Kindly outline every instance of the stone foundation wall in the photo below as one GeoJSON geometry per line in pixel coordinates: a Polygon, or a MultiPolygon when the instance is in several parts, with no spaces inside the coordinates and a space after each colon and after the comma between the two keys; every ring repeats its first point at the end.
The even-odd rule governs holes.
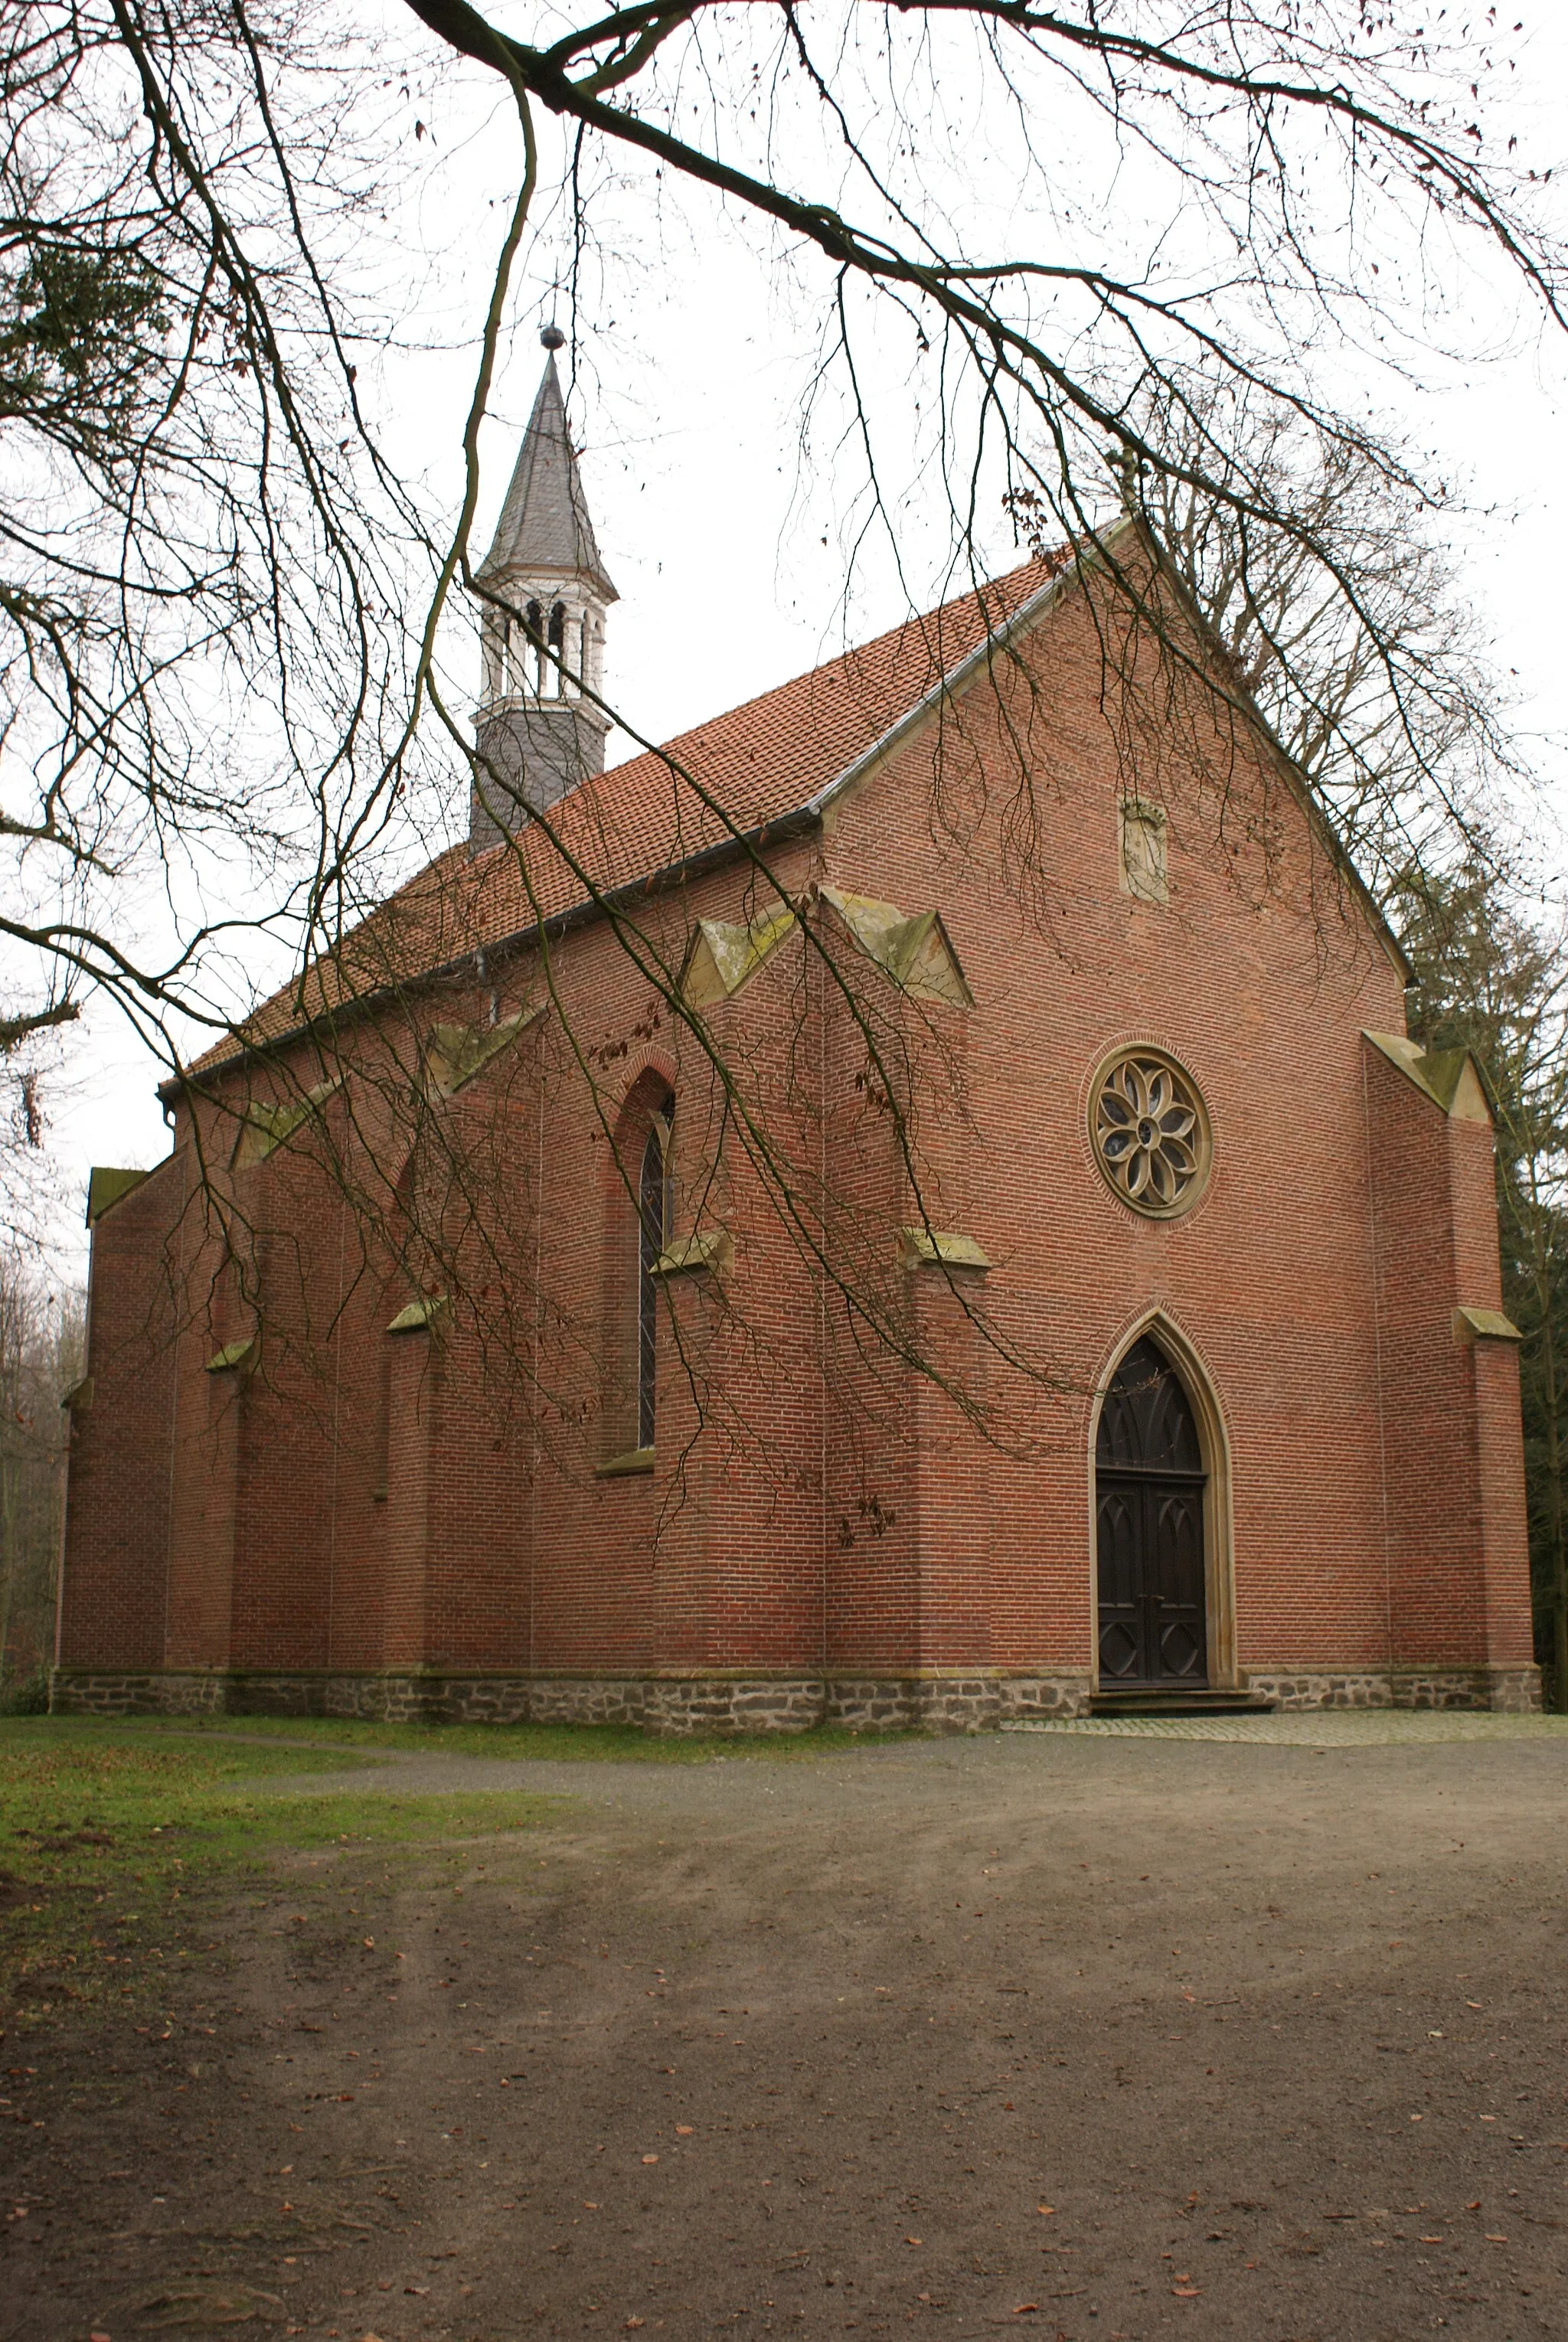
{"type": "Polygon", "coordinates": [[[1281,1711],[1369,1708],[1452,1709],[1519,1714],[1539,1712],[1542,1704],[1539,1669],[1531,1667],[1365,1670],[1247,1670],[1245,1686],[1272,1699],[1281,1711]]]}
{"type": "Polygon", "coordinates": [[[1064,1718],[1087,1714],[1092,1682],[1086,1673],[1047,1677],[881,1679],[830,1679],[819,1688],[825,1696],[824,1722],[857,1731],[923,1729],[931,1732],[970,1732],[994,1728],[1003,1722],[1024,1718],[1064,1718]]]}
{"type": "MultiPolygon", "coordinates": [[[[51,1675],[50,1712],[109,1716],[142,1715],[192,1716],[216,1715],[230,1712],[226,1678],[217,1675],[70,1671],[56,1669],[51,1675]]],[[[316,1712],[301,1707],[293,1713],[316,1712]]]]}
{"type": "Polygon", "coordinates": [[[1086,1674],[1055,1677],[931,1679],[534,1677],[518,1676],[111,1673],[61,1669],[53,1677],[52,1707],[57,1713],[329,1716],[375,1721],[430,1720],[630,1725],[656,1735],[801,1733],[825,1725],[860,1731],[977,1732],[1015,1717],[1066,1716],[1087,1713],[1089,1681],[1086,1674]]]}
{"type": "MultiPolygon", "coordinates": [[[[974,1733],[1022,1719],[1069,1718],[1088,1714],[1092,1683],[1086,1672],[1028,1677],[645,1678],[364,1674],[114,1673],[61,1669],[53,1677],[52,1707],[55,1713],[334,1716],[350,1719],[619,1724],[658,1735],[801,1733],[825,1725],[863,1732],[974,1733]]],[[[1389,1707],[1531,1713],[1542,1706],[1538,1669],[1249,1670],[1244,1685],[1284,1711],[1389,1707]]]]}

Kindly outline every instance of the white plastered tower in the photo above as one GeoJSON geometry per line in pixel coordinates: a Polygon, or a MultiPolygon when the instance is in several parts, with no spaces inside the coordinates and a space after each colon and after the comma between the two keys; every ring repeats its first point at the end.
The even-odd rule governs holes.
{"type": "Polygon", "coordinates": [[[609,722],[592,696],[602,692],[606,612],[618,596],[600,559],[570,437],[554,354],[564,337],[549,326],[540,337],[549,355],[491,548],[476,575],[486,593],[482,624],[483,686],[475,719],[478,766],[471,807],[470,850],[481,851],[556,804],[577,783],[602,771],[609,722]]]}

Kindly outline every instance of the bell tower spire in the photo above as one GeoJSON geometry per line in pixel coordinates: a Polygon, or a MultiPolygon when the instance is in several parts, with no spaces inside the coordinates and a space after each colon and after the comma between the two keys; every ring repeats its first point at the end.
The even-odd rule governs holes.
{"type": "Polygon", "coordinates": [[[483,690],[476,714],[477,773],[471,808],[470,851],[478,852],[521,828],[532,814],[544,812],[581,780],[603,771],[608,720],[584,693],[602,690],[605,613],[618,596],[600,558],[570,436],[554,355],[565,338],[553,324],[540,334],[547,361],[491,547],[476,575],[490,595],[483,617],[483,690]]]}

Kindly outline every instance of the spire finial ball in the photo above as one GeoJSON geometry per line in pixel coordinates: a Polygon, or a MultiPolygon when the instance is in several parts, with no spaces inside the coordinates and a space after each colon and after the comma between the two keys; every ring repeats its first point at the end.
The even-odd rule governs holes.
{"type": "Polygon", "coordinates": [[[545,325],[541,331],[539,338],[543,347],[553,354],[565,345],[566,337],[558,326],[552,323],[545,325]]]}

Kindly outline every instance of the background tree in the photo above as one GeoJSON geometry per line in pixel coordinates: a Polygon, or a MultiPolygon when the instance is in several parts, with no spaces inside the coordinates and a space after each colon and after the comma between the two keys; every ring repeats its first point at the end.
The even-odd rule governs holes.
{"type": "MultiPolygon", "coordinates": [[[[471,772],[472,613],[496,594],[475,575],[480,432],[524,282],[553,279],[574,330],[614,252],[671,209],[789,279],[821,328],[814,412],[861,449],[859,521],[901,549],[891,445],[947,500],[950,582],[984,575],[1002,497],[1067,560],[1095,549],[1121,609],[1105,616],[1104,657],[1130,692],[1151,629],[1204,695],[1245,697],[1174,637],[1141,568],[1106,546],[1108,444],[1154,508],[1169,491],[1228,517],[1244,627],[1267,637],[1274,711],[1296,712],[1325,809],[1353,844],[1465,830],[1472,806],[1438,747],[1457,645],[1414,636],[1394,541],[1348,531],[1337,483],[1363,480],[1380,510],[1419,519],[1439,498],[1363,399],[1358,375],[1387,344],[1436,357],[1473,346],[1478,300],[1561,323],[1565,260],[1546,174],[1520,158],[1492,91],[1510,62],[1503,35],[1325,0],[1289,9],[1128,0],[1108,12],[952,0],[890,11],[654,5],[495,21],[464,0],[409,0],[404,51],[383,15],[326,15],[303,0],[26,0],[0,32],[0,360],[7,403],[0,569],[0,684],[5,696],[5,1030],[67,1024],[88,990],[120,1006],[176,1076],[285,972],[302,1015],[330,991],[335,1014],[390,976],[375,929],[343,947],[393,873],[425,857],[459,789],[425,786],[433,762],[471,772]],[[476,358],[454,522],[391,461],[362,388],[365,359],[415,327],[385,218],[406,175],[407,89],[424,74],[463,105],[497,89],[516,116],[514,194],[470,334],[476,358]],[[1335,704],[1280,615],[1280,583],[1356,646],[1349,699],[1335,704]],[[1099,173],[1115,200],[1079,202],[1099,173]]],[[[745,1084],[632,920],[612,929],[733,1101],[745,1084]]],[[[764,1116],[731,1118],[792,1237],[810,1248],[793,1166],[764,1116]]],[[[1022,757],[1008,883],[1034,907],[1049,881],[1022,757]]],[[[368,1252],[394,1231],[388,1166],[360,1183],[368,1252]]],[[[919,1162],[894,1067],[874,1069],[919,1199],[919,1162]]],[[[1129,758],[1155,753],[1167,707],[1124,731],[1129,758]]],[[[543,816],[517,857],[566,852],[559,821],[543,816]]],[[[581,1076],[598,1083],[584,1036],[566,1036],[581,1076]]],[[[881,1338],[894,1332],[876,1296],[860,1296],[881,1338]]]]}
{"type": "Polygon", "coordinates": [[[0,1253],[0,1698],[27,1686],[52,1663],[69,1416],[60,1397],[80,1373],[84,1327],[79,1296],[52,1291],[13,1259],[0,1253]]]}
{"type": "Polygon", "coordinates": [[[1417,738],[1429,647],[1390,631],[1388,606],[1363,599],[1333,510],[1280,500],[1275,450],[1287,434],[1327,488],[1348,463],[1396,502],[1425,495],[1403,448],[1335,402],[1301,357],[1316,339],[1352,355],[1384,330],[1469,336],[1468,289],[1503,278],[1556,321],[1563,265],[1544,190],[1486,104],[1506,53],[1490,24],[1476,37],[1325,0],[1290,12],[1129,0],[1108,16],[958,0],[807,23],[793,7],[639,6],[552,15],[548,38],[524,39],[461,0],[419,0],[409,19],[506,88],[518,119],[518,193],[483,317],[457,527],[441,531],[389,464],[359,397],[360,360],[408,324],[364,256],[401,172],[405,118],[385,24],[280,0],[185,0],[171,11],[122,0],[27,0],[0,35],[0,387],[7,435],[0,679],[6,692],[11,1026],[70,1016],[86,986],[108,990],[172,1064],[245,1006],[245,967],[327,949],[419,840],[415,746],[432,704],[447,722],[446,754],[472,755],[436,660],[454,585],[472,590],[478,440],[520,255],[543,242],[584,283],[584,255],[637,205],[684,197],[716,233],[771,241],[816,306],[878,490],[880,416],[860,397],[866,339],[897,322],[915,356],[907,405],[935,416],[958,573],[984,568],[978,502],[994,471],[1077,545],[1104,515],[1106,440],[1134,454],[1152,495],[1172,479],[1237,517],[1243,599],[1268,612],[1252,571],[1286,547],[1315,597],[1339,601],[1363,630],[1370,676],[1417,738]],[[994,253],[956,225],[961,199],[981,195],[971,124],[947,131],[938,93],[957,75],[986,125],[1008,129],[1008,210],[1039,242],[994,253]],[[1082,157],[1110,134],[1137,159],[1114,216],[1088,220],[1069,201],[1082,157]],[[124,882],[149,862],[174,903],[153,951],[124,882]],[[1406,299],[1397,270],[1441,245],[1444,283],[1406,299]],[[1200,411],[1188,387],[1198,372],[1225,393],[1200,411]]]}
{"type": "Polygon", "coordinates": [[[1428,1047],[1470,1047],[1486,1072],[1496,1124],[1498,1190],[1505,1308],[1523,1332],[1521,1366],[1537,1648],[1553,1707],[1568,1714],[1568,929],[1561,919],[1529,916],[1496,853],[1473,859],[1447,876],[1412,871],[1393,890],[1393,905],[1417,973],[1410,1028],[1428,1047]]]}
{"type": "Polygon", "coordinates": [[[1296,515],[1302,533],[1257,536],[1245,513],[1177,470],[1137,478],[1135,496],[1227,656],[1236,682],[1260,706],[1362,875],[1389,906],[1414,870],[1489,859],[1498,820],[1518,820],[1537,793],[1513,732],[1509,707],[1463,578],[1455,574],[1450,521],[1436,506],[1423,510],[1352,444],[1326,442],[1276,408],[1259,414],[1230,386],[1211,378],[1160,393],[1156,435],[1227,475],[1263,486],[1277,508],[1296,515]]]}
{"type": "Polygon", "coordinates": [[[130,1016],[168,1066],[195,1033],[224,1029],[238,993],[233,952],[275,938],[296,947],[345,850],[371,856],[408,761],[408,628],[417,636],[417,594],[402,559],[425,541],[405,490],[378,461],[356,405],[357,356],[385,339],[388,322],[351,263],[389,135],[368,39],[346,75],[331,29],[309,8],[195,0],[143,15],[111,0],[43,0],[6,13],[0,36],[0,734],[5,748],[0,841],[10,850],[0,917],[0,1047],[73,1022],[94,992],[130,1016]]]}

